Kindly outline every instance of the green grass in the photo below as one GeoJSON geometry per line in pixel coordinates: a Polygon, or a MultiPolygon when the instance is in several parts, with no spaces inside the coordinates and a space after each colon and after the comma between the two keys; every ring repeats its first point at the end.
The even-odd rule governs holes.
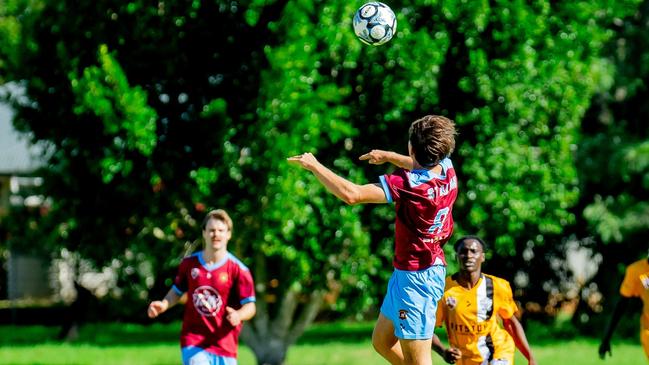
{"type": "MultiPolygon", "coordinates": [[[[47,365],[100,364],[115,365],[122,364],[163,365],[180,363],[178,339],[179,322],[168,324],[157,323],[149,326],[126,324],[93,324],[82,327],[78,340],[70,343],[61,343],[55,340],[58,328],[53,327],[31,326],[20,327],[8,326],[0,327],[0,364],[40,364],[47,365]]],[[[387,364],[373,351],[370,341],[372,323],[335,323],[314,325],[288,352],[287,365],[362,365],[387,364]]],[[[530,336],[531,345],[540,365],[647,365],[644,354],[638,341],[619,341],[613,343],[613,356],[603,361],[597,357],[597,340],[584,338],[565,340],[551,340],[546,338],[536,341],[530,336]]],[[[252,351],[244,345],[240,347],[239,365],[252,365],[256,363],[252,351]]],[[[517,352],[516,364],[521,365],[528,364],[517,352]]],[[[444,364],[442,359],[433,353],[434,365],[444,364]]]]}

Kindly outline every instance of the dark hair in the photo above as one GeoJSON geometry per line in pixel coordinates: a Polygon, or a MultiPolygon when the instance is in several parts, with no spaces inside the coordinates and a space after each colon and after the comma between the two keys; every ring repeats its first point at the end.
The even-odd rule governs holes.
{"type": "Polygon", "coordinates": [[[412,123],[409,129],[409,140],[416,160],[422,167],[431,167],[436,166],[439,162],[452,153],[455,147],[455,137],[457,133],[455,127],[454,121],[443,116],[433,115],[428,115],[419,119],[412,123]]]}
{"type": "Polygon", "coordinates": [[[471,235],[467,235],[469,236],[464,236],[459,239],[455,242],[454,247],[455,252],[457,252],[460,246],[461,245],[466,241],[470,240],[474,240],[478,242],[481,245],[483,253],[487,253],[486,252],[488,248],[487,244],[480,238],[477,236],[471,235]]]}

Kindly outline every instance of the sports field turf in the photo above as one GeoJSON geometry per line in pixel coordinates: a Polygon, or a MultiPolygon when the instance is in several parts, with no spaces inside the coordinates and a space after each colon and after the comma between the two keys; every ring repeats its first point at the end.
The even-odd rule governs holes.
{"type": "MultiPolygon", "coordinates": [[[[59,328],[38,326],[18,327],[8,326],[0,327],[0,364],[143,364],[160,365],[180,363],[177,335],[181,323],[175,322],[168,324],[156,324],[149,326],[126,324],[95,324],[83,326],[76,341],[68,343],[61,343],[55,340],[59,328]]],[[[347,322],[313,326],[298,343],[290,348],[286,365],[362,365],[387,364],[373,351],[370,341],[372,323],[351,324],[347,322]]],[[[642,349],[634,340],[613,342],[613,357],[601,361],[597,356],[597,340],[585,338],[552,341],[548,339],[537,341],[530,337],[530,341],[540,365],[647,365],[642,349]]],[[[249,348],[241,346],[239,360],[239,365],[255,365],[254,356],[249,348]]],[[[433,354],[434,364],[446,364],[437,355],[433,354]]],[[[522,365],[528,364],[518,353],[516,363],[522,365]]]]}

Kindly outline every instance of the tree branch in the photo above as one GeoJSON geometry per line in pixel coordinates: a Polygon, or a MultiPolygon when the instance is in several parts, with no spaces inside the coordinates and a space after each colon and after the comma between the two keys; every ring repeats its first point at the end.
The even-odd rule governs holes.
{"type": "Polygon", "coordinates": [[[287,339],[289,344],[293,344],[303,333],[308,326],[312,323],[319,312],[323,300],[326,293],[326,291],[321,289],[313,292],[309,295],[309,300],[301,312],[299,317],[294,322],[287,339]]]}

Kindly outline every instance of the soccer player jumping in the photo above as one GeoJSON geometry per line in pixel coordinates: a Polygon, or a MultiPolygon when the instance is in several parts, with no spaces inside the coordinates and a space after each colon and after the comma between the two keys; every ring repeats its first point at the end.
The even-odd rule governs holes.
{"type": "Polygon", "coordinates": [[[395,253],[393,262],[394,268],[372,337],[373,347],[392,364],[430,365],[432,361],[431,344],[434,330],[437,301],[443,296],[446,263],[442,247],[452,234],[453,227],[452,208],[457,196],[457,178],[449,156],[454,149],[456,132],[454,121],[442,116],[428,115],[412,123],[409,130],[408,156],[389,151],[373,150],[359,158],[373,164],[391,163],[399,167],[395,172],[381,176],[378,183],[358,185],[338,175],[317,161],[313,154],[307,153],[290,157],[288,161],[312,172],[329,192],[348,204],[375,203],[394,203],[396,215],[395,220],[395,253]]]}

